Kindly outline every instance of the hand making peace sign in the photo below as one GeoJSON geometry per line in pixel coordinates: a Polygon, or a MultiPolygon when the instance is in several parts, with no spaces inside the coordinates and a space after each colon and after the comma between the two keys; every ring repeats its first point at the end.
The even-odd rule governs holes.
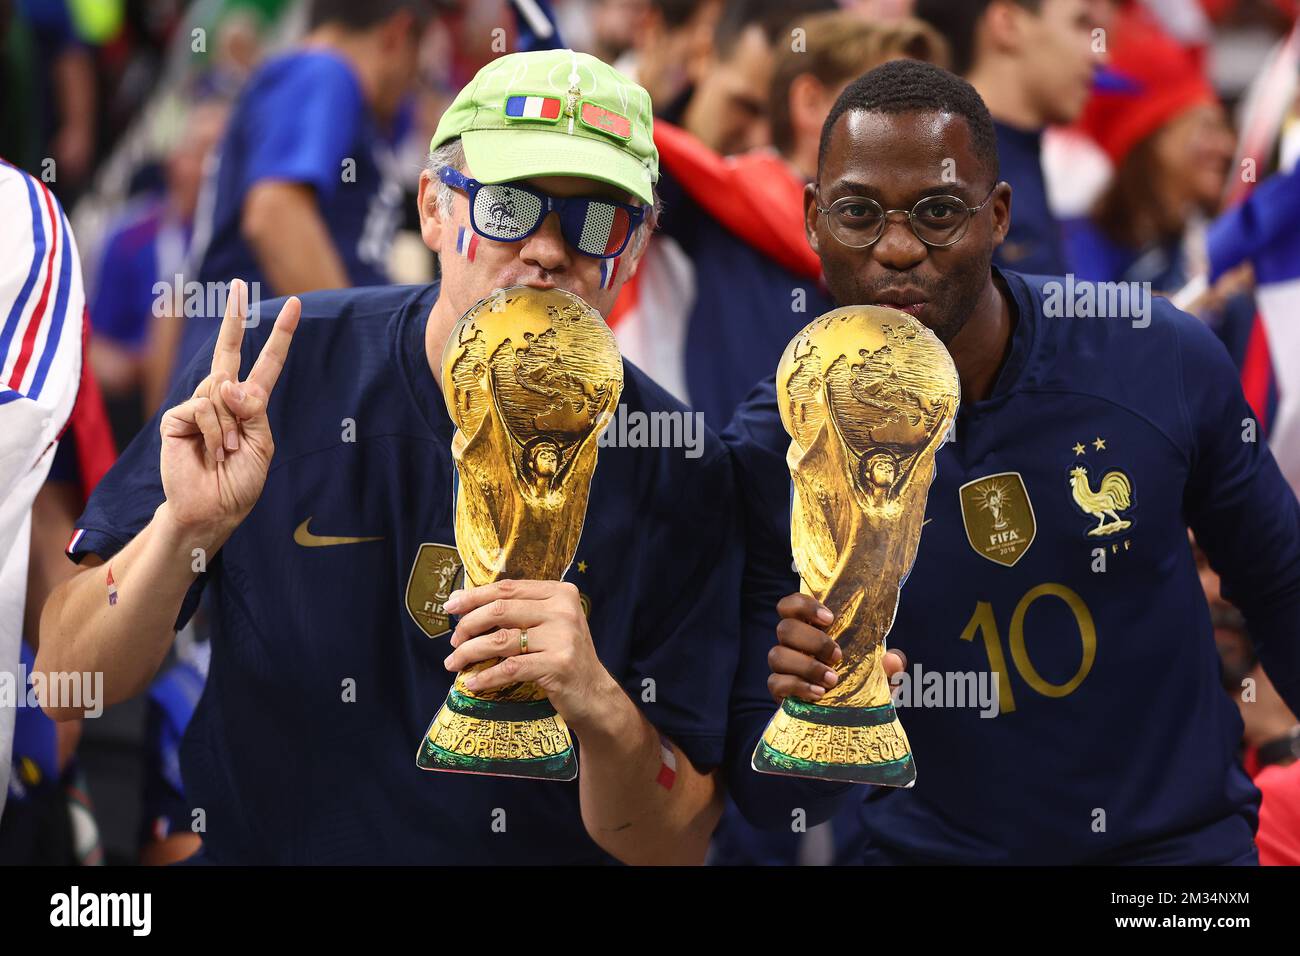
{"type": "Polygon", "coordinates": [[[182,526],[200,530],[217,548],[249,513],[262,491],[274,451],[267,413],[269,398],[282,369],[302,310],[299,298],[288,298],[247,379],[239,381],[244,318],[247,313],[247,285],[238,278],[231,283],[225,311],[213,355],[210,373],[199,384],[190,399],[166,411],[160,422],[162,445],[160,465],[164,494],[174,520],[182,526]]]}

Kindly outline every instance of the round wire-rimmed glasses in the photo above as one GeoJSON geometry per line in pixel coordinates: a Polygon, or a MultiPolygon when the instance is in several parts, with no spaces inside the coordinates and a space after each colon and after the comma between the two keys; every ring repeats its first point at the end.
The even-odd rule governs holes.
{"type": "Polygon", "coordinates": [[[882,236],[887,218],[894,213],[903,213],[916,237],[928,246],[941,248],[955,244],[966,234],[971,220],[991,199],[996,183],[979,205],[971,206],[957,196],[943,195],[922,197],[911,209],[883,209],[879,203],[867,197],[849,196],[838,199],[828,207],[820,206],[820,190],[817,191],[817,210],[827,218],[829,231],[836,240],[851,248],[867,248],[882,236]]]}

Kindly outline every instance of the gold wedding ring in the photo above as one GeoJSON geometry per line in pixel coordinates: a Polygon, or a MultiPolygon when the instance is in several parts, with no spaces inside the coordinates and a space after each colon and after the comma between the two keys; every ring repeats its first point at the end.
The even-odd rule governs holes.
{"type": "Polygon", "coordinates": [[[522,628],[519,637],[520,653],[523,654],[528,653],[528,628],[522,628]]]}

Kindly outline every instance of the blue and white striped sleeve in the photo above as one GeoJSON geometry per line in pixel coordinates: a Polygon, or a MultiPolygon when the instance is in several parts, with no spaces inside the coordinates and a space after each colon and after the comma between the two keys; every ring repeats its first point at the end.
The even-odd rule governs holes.
{"type": "MultiPolygon", "coordinates": [[[[0,160],[0,673],[17,674],[27,577],[31,507],[53,460],[55,447],[75,404],[81,375],[82,340],[85,306],[79,259],[61,207],[44,184],[0,160]]],[[[13,708],[0,708],[0,813],[8,790],[14,717],[13,708]]]]}
{"type": "Polygon", "coordinates": [[[78,250],[61,206],[43,182],[0,161],[0,503],[0,558],[8,554],[53,456],[54,447],[69,418],[77,396],[81,374],[83,325],[86,308],[78,250]]]}

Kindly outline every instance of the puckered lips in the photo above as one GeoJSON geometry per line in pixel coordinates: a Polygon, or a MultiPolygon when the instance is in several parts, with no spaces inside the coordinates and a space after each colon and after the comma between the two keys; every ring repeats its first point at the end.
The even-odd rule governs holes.
{"type": "Polygon", "coordinates": [[[914,317],[919,317],[928,303],[928,298],[919,290],[913,287],[900,288],[883,290],[872,295],[873,304],[892,308],[906,312],[914,317]]]}

